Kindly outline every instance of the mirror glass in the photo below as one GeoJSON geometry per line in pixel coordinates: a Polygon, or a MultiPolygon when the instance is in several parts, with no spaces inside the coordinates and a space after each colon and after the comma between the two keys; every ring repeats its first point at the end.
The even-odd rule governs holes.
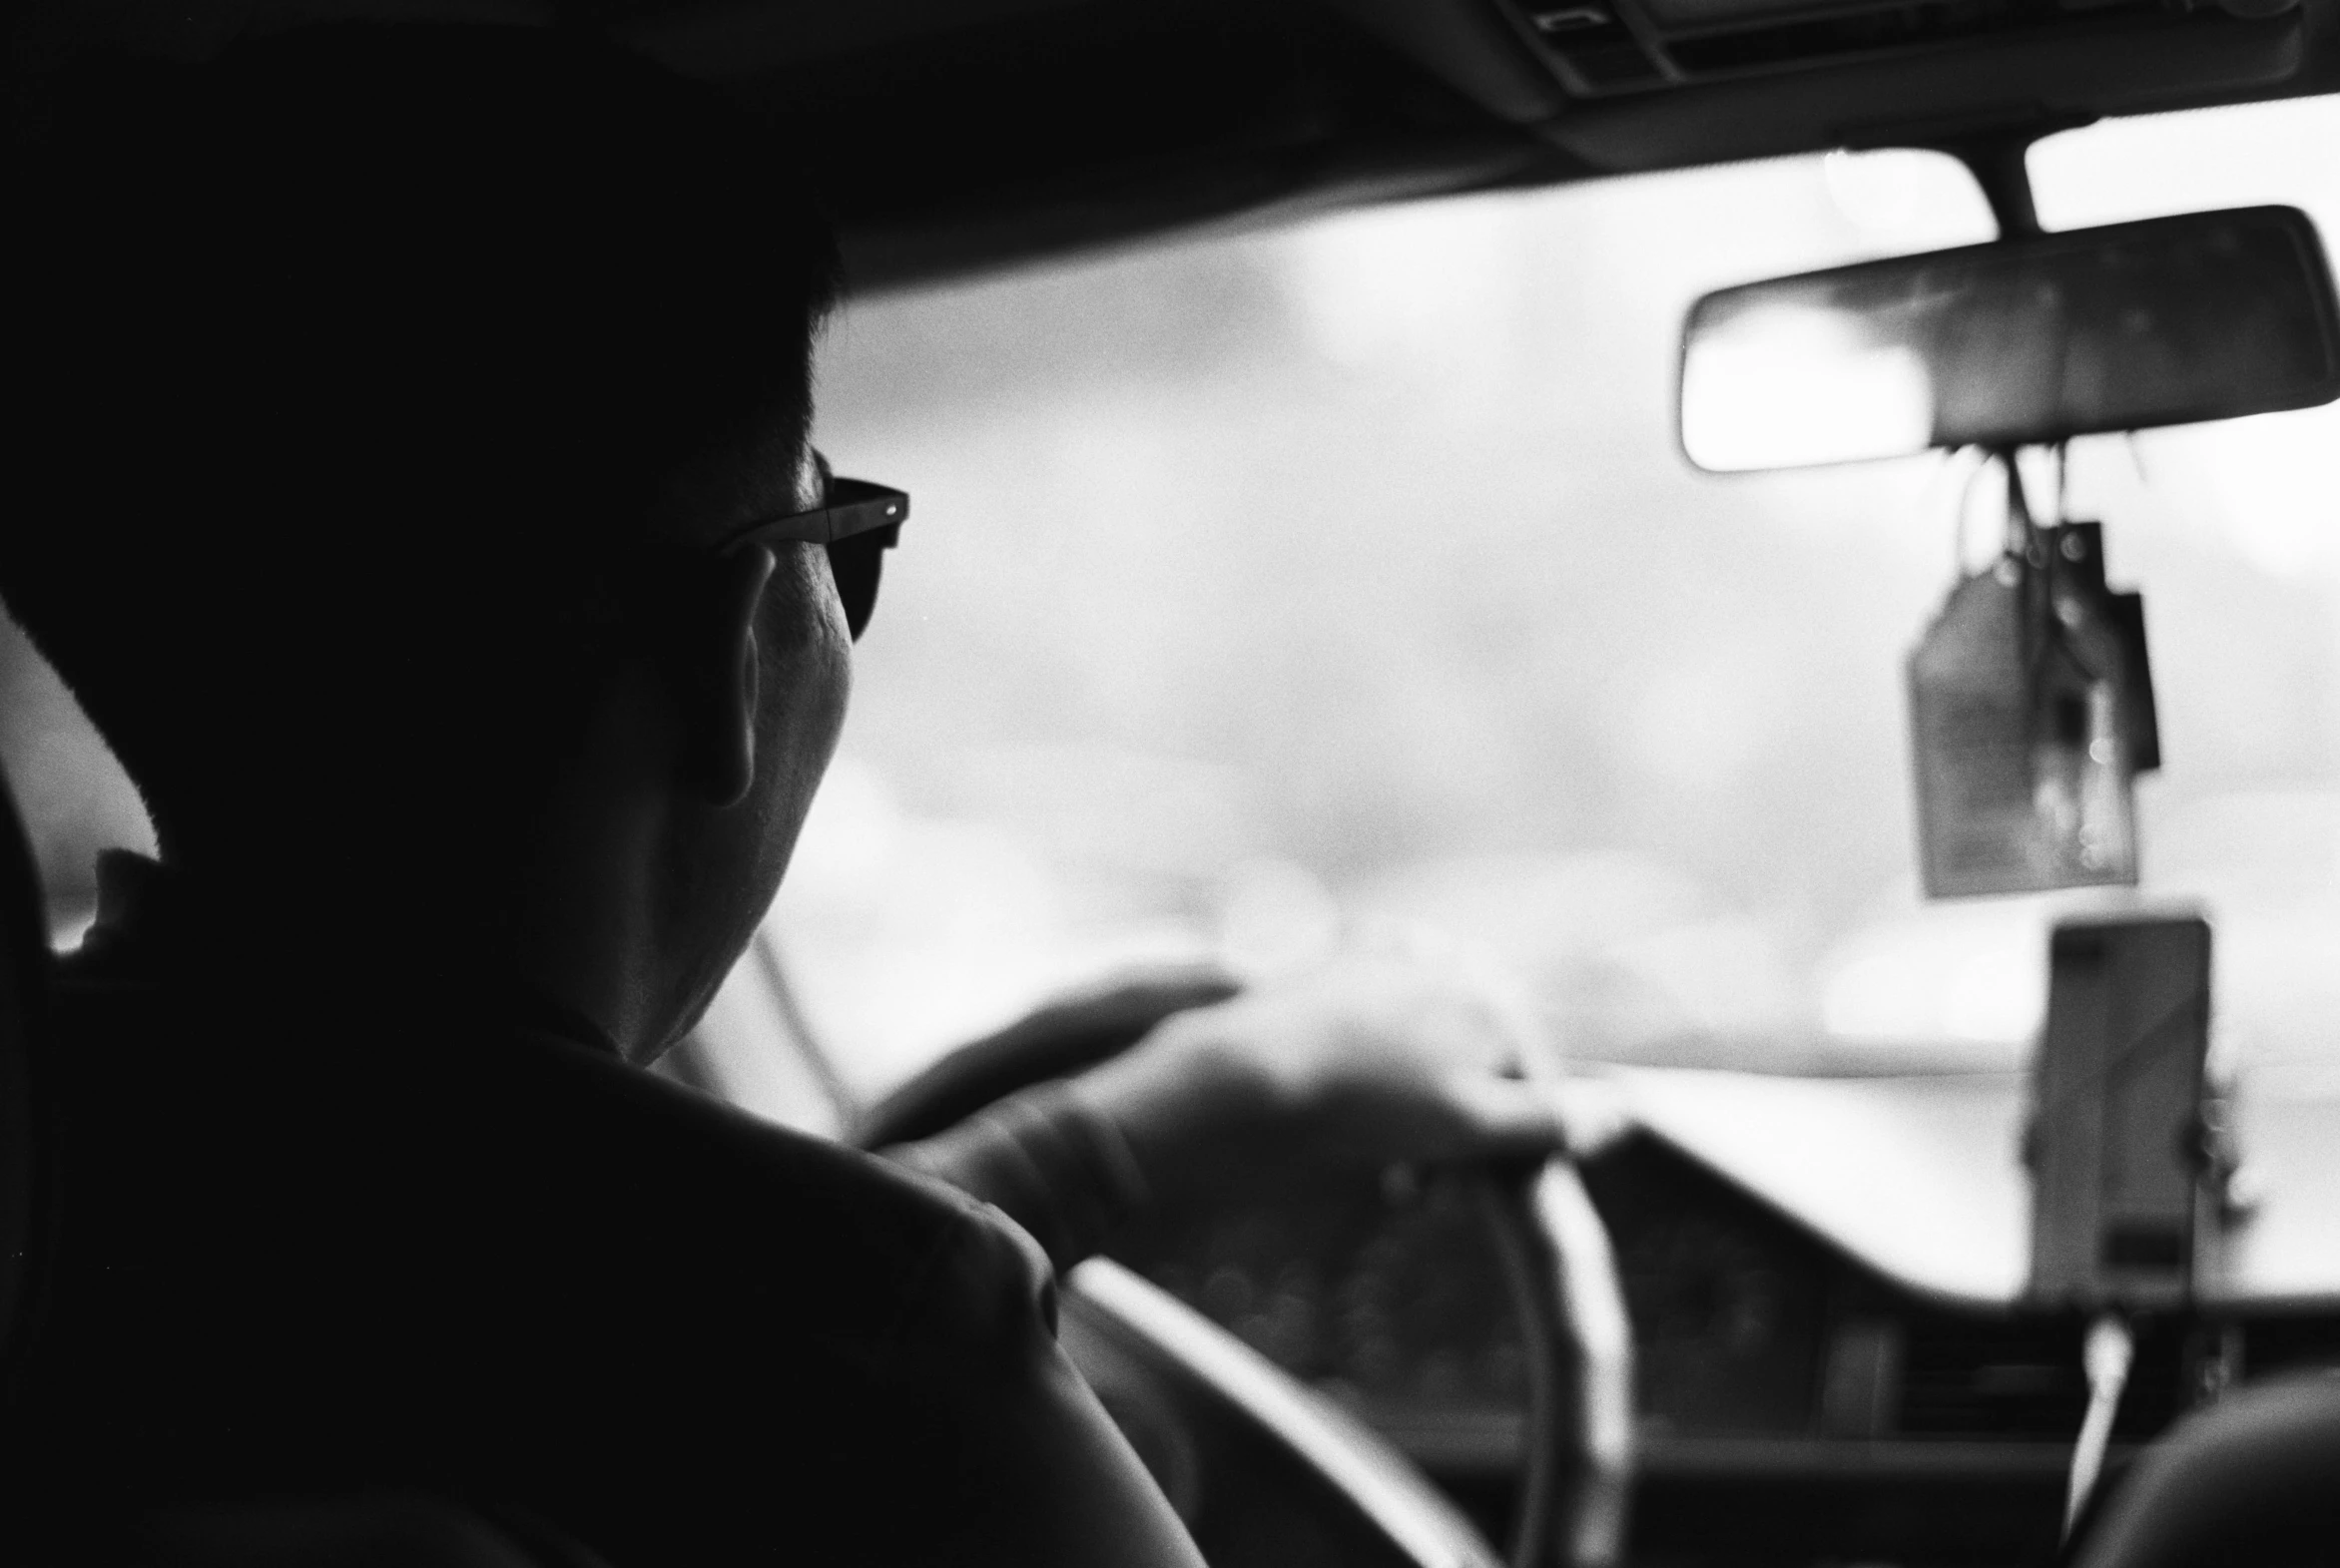
{"type": "Polygon", "coordinates": [[[2294,208],[2268,207],[2175,217],[1934,253],[1748,284],[1708,294],[1693,307],[1685,333],[1680,391],[1681,444],[1695,465],[1715,472],[1768,469],[1914,453],[1932,447],[2009,446],[2307,406],[2340,397],[2340,341],[2330,273],[2311,223],[2294,208]]]}

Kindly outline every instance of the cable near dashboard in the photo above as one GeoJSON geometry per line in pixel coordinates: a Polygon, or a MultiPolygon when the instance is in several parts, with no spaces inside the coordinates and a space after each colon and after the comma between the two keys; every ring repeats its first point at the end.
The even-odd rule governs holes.
{"type": "Polygon", "coordinates": [[[2067,1536],[2097,1483],[2133,1358],[2133,1337],[2123,1319],[2116,1312],[2104,1312],[2090,1324],[2082,1348],[2083,1369],[2090,1395],[2073,1450],[2063,1528],[2067,1536]]]}

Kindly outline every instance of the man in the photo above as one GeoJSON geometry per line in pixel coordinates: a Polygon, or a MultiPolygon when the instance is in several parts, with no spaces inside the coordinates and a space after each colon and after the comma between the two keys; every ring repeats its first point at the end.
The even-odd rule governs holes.
{"type": "MultiPolygon", "coordinates": [[[[252,43],[201,69],[113,69],[63,84],[34,115],[13,342],[23,477],[0,557],[0,594],[65,676],[147,796],[162,861],[109,860],[99,922],[64,976],[66,1183],[58,1275],[3,1464],[51,1557],[165,1551],[267,1561],[267,1520],[321,1499],[425,1498],[499,1541],[629,1565],[772,1561],[1192,1563],[1177,1521],[1052,1341],[1047,1263],[1027,1237],[940,1183],[739,1118],[639,1071],[687,1030],[762,917],[838,735],[883,527],[828,545],[846,499],[810,449],[810,343],[834,292],[826,234],[765,135],[609,48],[554,31],[336,28],[252,43]]],[[[1200,1189],[1206,1160],[1265,1160],[1305,1131],[1367,1162],[1549,1146],[1543,1103],[1493,1074],[1515,1039],[1475,992],[1362,963],[1186,1016],[1072,1086],[896,1154],[1025,1218],[1066,1261],[1101,1238],[1055,1211],[1085,1183],[1094,1216],[1200,1189]]]]}

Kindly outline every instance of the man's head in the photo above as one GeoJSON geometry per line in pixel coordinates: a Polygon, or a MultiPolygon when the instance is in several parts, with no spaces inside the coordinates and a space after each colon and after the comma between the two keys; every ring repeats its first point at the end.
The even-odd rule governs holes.
{"type": "MultiPolygon", "coordinates": [[[[541,903],[593,836],[652,865],[624,919],[660,923],[675,967],[721,970],[768,898],[843,711],[846,659],[827,567],[813,546],[719,553],[711,547],[749,519],[810,505],[810,342],[834,294],[833,249],[821,219],[759,128],[610,46],[552,30],[349,28],[284,34],[202,67],[93,71],[58,94],[17,210],[25,254],[10,335],[24,462],[0,549],[0,593],[72,685],[147,796],[167,855],[217,876],[321,863],[373,881],[329,896],[412,901],[435,879],[447,917],[523,949],[544,939],[541,903]],[[641,794],[621,825],[609,790],[641,794]]],[[[712,978],[659,981],[703,993],[712,978]]]]}

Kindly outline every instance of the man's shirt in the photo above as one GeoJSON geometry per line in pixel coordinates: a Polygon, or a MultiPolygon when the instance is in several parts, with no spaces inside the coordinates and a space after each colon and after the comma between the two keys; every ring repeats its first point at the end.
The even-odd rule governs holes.
{"type": "Polygon", "coordinates": [[[38,1451],[22,1460],[59,1519],[191,1501],[405,1487],[563,1530],[619,1568],[734,1562],[1197,1562],[1174,1517],[1053,1340],[1049,1274],[1030,1240],[969,1199],[878,1160],[763,1124],[634,1068],[435,953],[426,930],[354,944],[316,909],[267,928],[249,904],[205,897],[147,864],[118,857],[106,867],[107,907],[59,986],[65,1120],[60,1260],[25,1392],[38,1451]]]}

